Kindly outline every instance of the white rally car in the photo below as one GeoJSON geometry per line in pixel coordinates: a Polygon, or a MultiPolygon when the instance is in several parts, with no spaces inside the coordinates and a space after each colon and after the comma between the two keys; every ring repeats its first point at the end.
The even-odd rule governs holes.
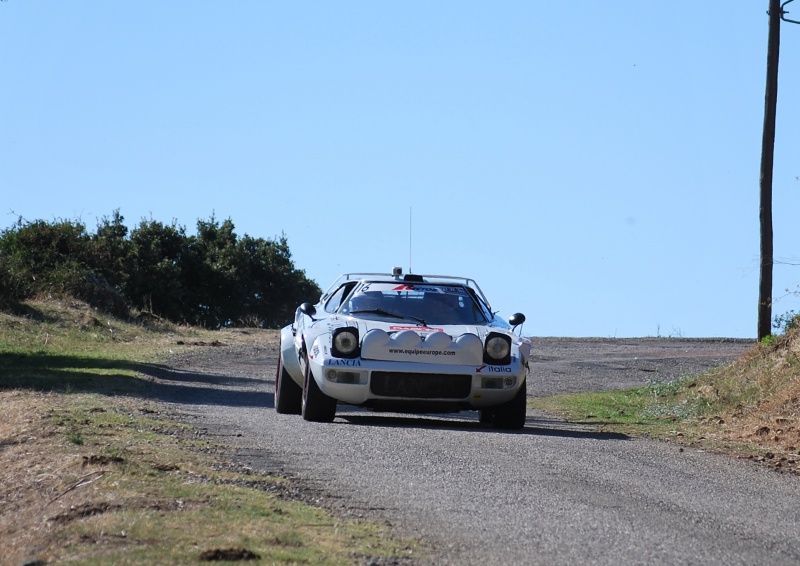
{"type": "Polygon", "coordinates": [[[391,274],[347,274],[340,276],[315,305],[304,303],[297,308],[294,323],[282,329],[274,402],[276,412],[284,414],[300,414],[307,421],[330,422],[334,420],[338,402],[380,410],[404,412],[451,412],[463,410],[479,410],[480,422],[504,429],[518,429],[524,427],[526,412],[526,382],[532,342],[511,331],[525,321],[524,314],[513,314],[507,323],[494,315],[488,302],[475,281],[468,278],[406,274],[396,267],[391,274]]]}

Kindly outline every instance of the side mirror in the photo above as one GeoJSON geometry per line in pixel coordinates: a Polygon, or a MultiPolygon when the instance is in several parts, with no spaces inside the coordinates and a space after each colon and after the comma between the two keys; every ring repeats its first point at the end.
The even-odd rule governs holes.
{"type": "Polygon", "coordinates": [[[299,310],[304,314],[308,316],[314,318],[312,317],[316,314],[316,310],[314,305],[308,302],[304,302],[299,306],[299,310]]]}
{"type": "Polygon", "coordinates": [[[521,313],[513,313],[509,319],[509,323],[512,327],[516,327],[524,323],[526,319],[525,315],[521,313]]]}

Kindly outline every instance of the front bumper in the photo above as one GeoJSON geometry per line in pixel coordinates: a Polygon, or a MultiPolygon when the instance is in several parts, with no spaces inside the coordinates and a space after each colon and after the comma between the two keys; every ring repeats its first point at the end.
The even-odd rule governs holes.
{"type": "Polygon", "coordinates": [[[319,354],[309,358],[311,372],[321,391],[327,395],[345,403],[356,405],[370,404],[375,401],[421,403],[452,403],[477,409],[499,405],[512,399],[526,379],[527,369],[518,358],[512,357],[511,364],[503,366],[481,365],[448,365],[405,362],[333,358],[319,354]]]}

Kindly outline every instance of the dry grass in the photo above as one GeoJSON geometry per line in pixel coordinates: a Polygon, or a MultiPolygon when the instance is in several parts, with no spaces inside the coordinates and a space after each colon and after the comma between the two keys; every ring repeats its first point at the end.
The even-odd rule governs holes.
{"type": "Polygon", "coordinates": [[[49,396],[42,394],[34,395],[19,391],[0,393],[0,403],[4,409],[4,417],[0,423],[1,454],[0,481],[2,488],[0,495],[0,538],[4,541],[0,548],[0,564],[19,564],[29,551],[35,554],[39,545],[47,538],[50,530],[46,515],[48,508],[60,492],[65,491],[70,478],[74,478],[75,461],[64,456],[51,427],[43,426],[41,415],[47,411],[49,396]]]}
{"type": "Polygon", "coordinates": [[[418,543],[394,537],[387,527],[376,523],[337,518],[325,510],[306,504],[302,491],[285,478],[259,475],[230,464],[224,447],[206,442],[188,426],[171,421],[161,407],[141,396],[137,368],[165,356],[182,341],[181,349],[199,347],[221,338],[226,342],[264,339],[252,333],[216,333],[167,325],[141,324],[105,319],[78,301],[41,301],[28,304],[23,315],[0,315],[0,564],[19,564],[34,559],[50,563],[107,564],[189,564],[215,559],[261,559],[262,563],[352,564],[372,560],[398,562],[420,550],[418,543]]]}
{"type": "Polygon", "coordinates": [[[284,478],[258,475],[226,464],[222,448],[195,439],[190,428],[159,419],[158,409],[133,398],[117,398],[109,403],[95,394],[70,395],[21,391],[3,391],[0,398],[6,414],[0,426],[0,541],[0,564],[20,564],[32,558],[50,563],[111,564],[190,564],[213,556],[237,558],[257,556],[267,563],[353,564],[368,556],[396,559],[416,551],[407,542],[392,536],[384,525],[336,518],[325,510],[302,503],[284,478]],[[80,430],[80,442],[75,441],[74,430],[80,430]]]}
{"type": "Polygon", "coordinates": [[[701,375],[685,377],[675,382],[657,384],[632,390],[582,394],[536,400],[536,407],[559,414],[571,420],[597,423],[602,429],[668,440],[755,460],[780,471],[800,472],[800,329],[796,329],[755,346],[734,362],[701,375]]]}
{"type": "Polygon", "coordinates": [[[771,462],[774,466],[797,468],[800,443],[800,330],[793,330],[769,343],[759,344],[735,362],[701,376],[692,384],[687,393],[700,401],[703,407],[702,413],[689,430],[693,438],[719,444],[729,449],[771,462]]]}

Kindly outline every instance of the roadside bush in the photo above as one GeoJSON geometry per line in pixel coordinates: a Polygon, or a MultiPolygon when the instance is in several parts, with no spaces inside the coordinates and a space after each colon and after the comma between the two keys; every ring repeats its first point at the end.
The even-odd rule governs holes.
{"type": "Polygon", "coordinates": [[[110,314],[118,318],[124,319],[129,316],[130,310],[128,303],[118,290],[109,284],[102,276],[92,273],[84,277],[83,281],[77,284],[75,290],[74,294],[77,298],[81,299],[94,308],[110,314]]]}
{"type": "Polygon", "coordinates": [[[773,318],[773,328],[777,329],[781,333],[786,333],[791,330],[796,328],[800,328],[800,313],[796,313],[793,309],[783,314],[773,318]]]}
{"type": "Polygon", "coordinates": [[[185,288],[185,280],[182,276],[188,252],[188,245],[185,229],[174,222],[169,226],[151,219],[142,221],[131,233],[128,261],[128,271],[124,284],[124,294],[136,308],[146,313],[159,315],[172,321],[193,323],[192,317],[187,315],[192,302],[185,288]]]}
{"type": "Polygon", "coordinates": [[[91,258],[94,273],[102,277],[107,284],[115,289],[121,294],[127,281],[130,271],[131,241],[128,229],[123,223],[124,218],[117,209],[110,217],[103,217],[97,226],[96,232],[92,235],[91,258]]]}
{"type": "Polygon", "coordinates": [[[22,296],[22,283],[19,279],[18,273],[12,268],[11,263],[6,256],[0,253],[0,309],[11,310],[17,311],[20,296],[22,296]]]}
{"type": "Polygon", "coordinates": [[[144,315],[211,328],[242,326],[278,327],[292,320],[297,303],[320,296],[321,289],[294,265],[285,235],[275,240],[236,235],[230,218],[220,223],[215,217],[197,222],[197,236],[187,236],[185,228],[174,221],[167,225],[152,219],[141,221],[130,233],[119,210],[99,221],[95,234],[89,234],[83,222],[58,220],[51,223],[43,221],[25,222],[21,218],[10,228],[0,232],[0,308],[9,308],[20,301],[39,295],[74,296],[105,312],[126,318],[132,308],[144,315]]]}
{"type": "Polygon", "coordinates": [[[37,295],[74,294],[85,277],[92,273],[87,263],[90,240],[82,223],[75,221],[56,221],[52,223],[40,221],[25,224],[20,218],[12,228],[4,231],[0,237],[0,254],[3,258],[3,268],[15,299],[24,299],[37,295]]]}

